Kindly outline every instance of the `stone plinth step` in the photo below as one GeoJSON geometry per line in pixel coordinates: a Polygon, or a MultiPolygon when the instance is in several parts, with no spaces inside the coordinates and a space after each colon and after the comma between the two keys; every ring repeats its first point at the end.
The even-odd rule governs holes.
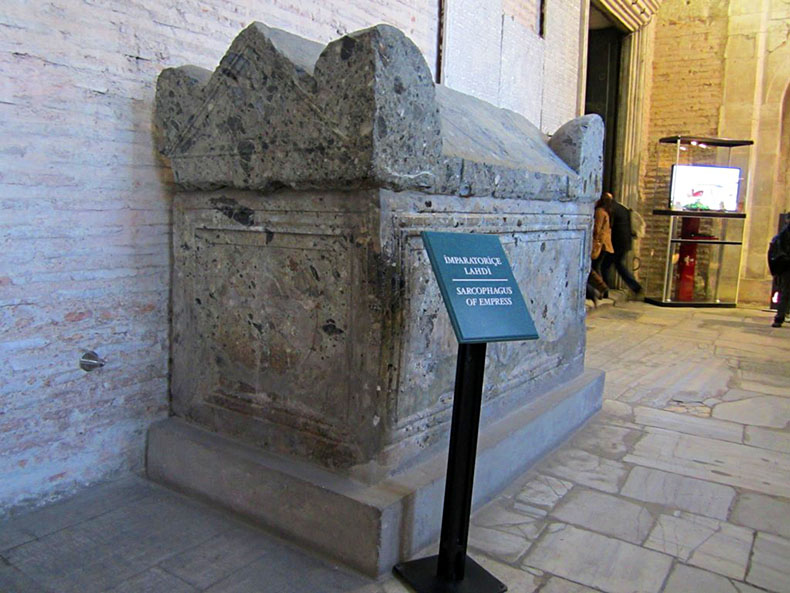
{"type": "MultiPolygon", "coordinates": [[[[406,471],[373,484],[365,484],[296,459],[271,454],[198,427],[175,417],[153,425],[148,433],[147,472],[150,479],[223,506],[274,531],[372,576],[388,572],[396,562],[406,559],[438,537],[443,497],[446,451],[440,451],[426,461],[406,471]]],[[[480,429],[474,495],[476,507],[492,498],[543,455],[553,449],[601,407],[603,372],[588,369],[580,376],[537,397],[533,401],[501,419],[480,429]]]]}

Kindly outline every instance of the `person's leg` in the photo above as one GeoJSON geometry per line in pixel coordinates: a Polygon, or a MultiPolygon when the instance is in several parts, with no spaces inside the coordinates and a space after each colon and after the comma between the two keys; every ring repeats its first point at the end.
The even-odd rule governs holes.
{"type": "Polygon", "coordinates": [[[598,306],[598,301],[601,297],[600,293],[593,285],[588,277],[586,288],[586,299],[592,300],[594,304],[594,308],[598,306]]]}
{"type": "Polygon", "coordinates": [[[615,278],[612,268],[615,261],[615,254],[604,252],[601,254],[602,262],[600,272],[602,277],[608,286],[613,287],[615,278]]]}
{"type": "Polygon", "coordinates": [[[598,257],[592,260],[591,269],[593,271],[600,275],[604,256],[605,252],[602,251],[598,257]]]}
{"type": "Polygon", "coordinates": [[[790,303],[790,272],[786,272],[777,276],[777,285],[780,292],[780,299],[777,305],[777,311],[774,320],[773,326],[778,327],[784,322],[786,313],[788,312],[788,306],[790,303]]]}
{"type": "Polygon", "coordinates": [[[588,282],[596,289],[598,298],[602,298],[607,296],[608,292],[608,287],[605,283],[601,277],[595,270],[591,270],[588,282]]]}
{"type": "Polygon", "coordinates": [[[624,264],[624,260],[627,254],[625,253],[616,253],[614,257],[614,264],[617,272],[632,291],[637,292],[635,293],[641,292],[642,288],[641,284],[637,281],[624,264]]]}

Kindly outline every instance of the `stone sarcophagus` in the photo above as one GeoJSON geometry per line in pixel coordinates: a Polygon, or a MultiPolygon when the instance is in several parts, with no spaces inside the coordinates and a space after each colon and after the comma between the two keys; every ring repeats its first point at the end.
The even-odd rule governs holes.
{"type": "Polygon", "coordinates": [[[383,25],[355,33],[323,46],[255,22],[238,36],[214,73],[187,66],[162,72],[157,86],[156,115],[161,151],[168,157],[180,192],[174,197],[172,369],[172,417],[149,432],[148,471],[152,478],[212,499],[373,575],[431,541],[438,533],[446,440],[449,428],[457,345],[419,235],[424,229],[495,234],[501,239],[539,331],[539,341],[494,344],[488,348],[476,500],[490,498],[546,451],[560,442],[600,406],[602,374],[584,370],[584,289],[589,263],[592,204],[600,192],[603,123],[594,115],[570,121],[548,140],[523,117],[435,84],[419,50],[399,30],[383,25]]]}

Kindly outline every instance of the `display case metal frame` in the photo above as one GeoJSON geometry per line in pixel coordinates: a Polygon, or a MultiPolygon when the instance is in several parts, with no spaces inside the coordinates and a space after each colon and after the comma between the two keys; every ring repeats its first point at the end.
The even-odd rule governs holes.
{"type": "MultiPolygon", "coordinates": [[[[722,301],[718,299],[724,250],[719,248],[718,263],[713,301],[677,300],[671,298],[673,279],[673,247],[680,244],[709,245],[734,245],[738,246],[738,266],[740,270],[742,251],[743,225],[741,229],[740,240],[734,240],[702,238],[698,239],[681,237],[675,238],[678,220],[685,218],[724,218],[722,236],[726,236],[726,219],[746,219],[746,214],[742,212],[694,211],[663,209],[653,209],[653,215],[670,217],[665,259],[665,266],[661,298],[645,297],[645,302],[661,306],[694,307],[736,307],[741,274],[736,273],[735,297],[733,301],[722,301]]],[[[727,148],[727,166],[731,161],[731,148],[753,145],[753,140],[746,140],[701,136],[674,135],[658,139],[660,144],[674,144],[676,148],[675,163],[680,165],[680,157],[684,146],[727,148]]]]}

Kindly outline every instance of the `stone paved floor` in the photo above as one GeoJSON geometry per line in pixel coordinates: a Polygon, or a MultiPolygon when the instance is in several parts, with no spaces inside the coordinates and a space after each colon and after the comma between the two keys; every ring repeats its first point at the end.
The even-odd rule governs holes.
{"type": "MultiPolygon", "coordinates": [[[[473,517],[469,553],[518,593],[654,593],[721,593],[790,592],[790,327],[770,329],[771,314],[756,310],[664,309],[635,302],[597,309],[588,320],[588,366],[607,370],[604,410],[569,441],[473,517]]],[[[404,593],[408,590],[389,577],[377,583],[315,557],[217,511],[134,477],[84,492],[77,497],[0,524],[0,592],[227,593],[404,593]]]]}

